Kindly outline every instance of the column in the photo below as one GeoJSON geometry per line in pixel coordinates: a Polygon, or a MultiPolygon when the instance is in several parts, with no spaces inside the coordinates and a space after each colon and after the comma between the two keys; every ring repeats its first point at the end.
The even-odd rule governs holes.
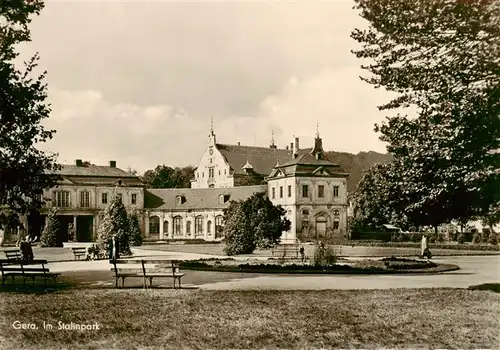
{"type": "Polygon", "coordinates": [[[183,239],[187,239],[187,213],[184,213],[183,218],[183,224],[182,228],[183,236],[182,234],[183,239]]]}
{"type": "Polygon", "coordinates": [[[144,216],[145,226],[145,238],[149,238],[149,212],[145,212],[144,216]]]}
{"type": "Polygon", "coordinates": [[[164,240],[164,228],[165,214],[163,211],[162,213],[158,215],[159,219],[159,240],[164,240]]]}
{"type": "Polygon", "coordinates": [[[72,241],[78,241],[77,236],[78,238],[77,225],[77,215],[74,215],[73,218],[73,230],[72,235],[73,233],[72,241]]]}
{"type": "Polygon", "coordinates": [[[207,240],[208,238],[208,232],[210,216],[207,214],[205,214],[204,217],[205,221],[204,226],[204,240],[207,240]]]}
{"type": "Polygon", "coordinates": [[[172,213],[168,213],[167,215],[168,225],[168,230],[167,239],[173,239],[174,231],[173,221],[173,217],[172,213]]]}
{"type": "Polygon", "coordinates": [[[98,228],[98,223],[99,215],[98,213],[93,215],[93,233],[92,237],[94,242],[97,240],[98,228]]]}

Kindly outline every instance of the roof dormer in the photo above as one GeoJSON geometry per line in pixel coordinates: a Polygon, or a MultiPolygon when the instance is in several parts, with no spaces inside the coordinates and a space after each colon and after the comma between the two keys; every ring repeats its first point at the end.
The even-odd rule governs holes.
{"type": "Polygon", "coordinates": [[[181,205],[186,202],[186,197],[183,195],[177,195],[176,198],[176,203],[177,205],[181,205]]]}
{"type": "Polygon", "coordinates": [[[230,196],[231,195],[225,194],[220,194],[219,197],[219,204],[223,204],[227,202],[228,200],[229,202],[230,196]]]}

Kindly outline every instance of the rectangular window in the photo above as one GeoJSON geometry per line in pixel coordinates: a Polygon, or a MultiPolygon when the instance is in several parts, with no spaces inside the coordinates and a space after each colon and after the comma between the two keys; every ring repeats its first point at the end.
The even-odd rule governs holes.
{"type": "Polygon", "coordinates": [[[272,191],[272,199],[275,199],[275,189],[273,186],[272,191]]]}
{"type": "Polygon", "coordinates": [[[82,191],[81,193],[80,191],[80,207],[90,207],[90,192],[86,191],[82,191]]]}
{"type": "Polygon", "coordinates": [[[108,194],[106,193],[102,193],[102,204],[107,204],[108,200],[108,194]]]}
{"type": "Polygon", "coordinates": [[[65,208],[70,207],[70,192],[68,191],[58,191],[56,194],[56,206],[61,208],[65,208]]]}
{"type": "Polygon", "coordinates": [[[308,185],[303,185],[302,188],[302,197],[306,198],[307,196],[308,198],[308,185]]]}
{"type": "Polygon", "coordinates": [[[280,186],[280,198],[283,198],[283,188],[284,187],[280,186]]]}
{"type": "Polygon", "coordinates": [[[335,197],[339,197],[339,186],[333,186],[333,196],[335,197]]]}
{"type": "Polygon", "coordinates": [[[132,194],[131,197],[131,204],[136,204],[137,202],[137,194],[132,194]]]}
{"type": "Polygon", "coordinates": [[[339,221],[334,221],[333,225],[334,223],[333,228],[334,230],[338,230],[339,228],[339,221]]]}
{"type": "Polygon", "coordinates": [[[324,185],[319,185],[318,188],[318,197],[320,198],[324,198],[324,185]]]}
{"type": "Polygon", "coordinates": [[[288,185],[288,197],[291,197],[291,185],[288,185]]]}

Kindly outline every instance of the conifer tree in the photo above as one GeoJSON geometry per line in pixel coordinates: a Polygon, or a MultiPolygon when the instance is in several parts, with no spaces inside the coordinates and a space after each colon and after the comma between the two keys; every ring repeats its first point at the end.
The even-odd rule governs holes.
{"type": "Polygon", "coordinates": [[[110,240],[114,234],[119,243],[120,254],[130,254],[130,241],[129,237],[130,233],[128,215],[120,197],[113,195],[104,212],[104,216],[98,228],[98,233],[97,242],[103,249],[110,240]]]}
{"type": "Polygon", "coordinates": [[[40,238],[40,242],[42,247],[62,247],[63,245],[62,241],[59,238],[58,232],[60,227],[59,222],[56,215],[58,209],[54,208],[47,214],[45,225],[40,238]]]}
{"type": "Polygon", "coordinates": [[[134,209],[129,216],[130,231],[130,235],[131,245],[134,246],[141,246],[142,244],[142,235],[139,221],[137,213],[134,209]]]}

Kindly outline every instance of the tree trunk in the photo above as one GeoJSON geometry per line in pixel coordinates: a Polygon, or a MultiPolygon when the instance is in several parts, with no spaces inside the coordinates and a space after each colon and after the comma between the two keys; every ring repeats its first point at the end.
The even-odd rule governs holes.
{"type": "Polygon", "coordinates": [[[438,225],[435,225],[434,227],[434,231],[437,237],[438,233],[438,225]]]}

